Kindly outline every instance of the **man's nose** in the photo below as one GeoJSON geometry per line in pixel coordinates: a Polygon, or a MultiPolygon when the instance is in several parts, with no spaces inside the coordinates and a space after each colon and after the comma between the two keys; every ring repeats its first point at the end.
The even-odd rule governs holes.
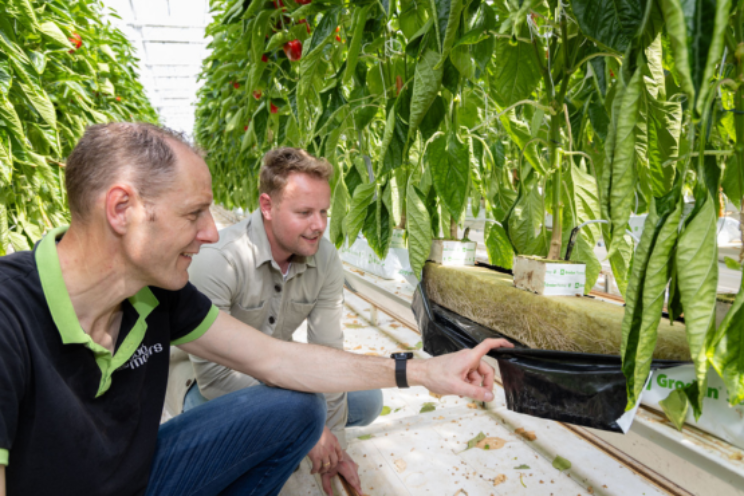
{"type": "Polygon", "coordinates": [[[314,214],[312,222],[311,227],[314,231],[324,232],[326,227],[327,219],[323,214],[319,213],[315,215],[314,214]]]}
{"type": "Polygon", "coordinates": [[[211,244],[216,243],[219,239],[219,233],[215,222],[210,211],[208,211],[204,217],[204,224],[199,230],[197,237],[198,240],[204,244],[211,244]]]}

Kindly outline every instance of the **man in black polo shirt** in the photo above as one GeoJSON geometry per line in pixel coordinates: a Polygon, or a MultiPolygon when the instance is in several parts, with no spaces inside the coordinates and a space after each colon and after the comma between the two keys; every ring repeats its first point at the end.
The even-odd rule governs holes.
{"type": "Polygon", "coordinates": [[[336,392],[388,387],[397,384],[420,384],[439,394],[460,394],[483,400],[492,400],[493,370],[480,360],[490,348],[507,345],[503,340],[490,340],[473,349],[429,360],[403,361],[349,354],[325,347],[284,342],[265,335],[220,312],[188,282],[187,266],[202,244],[216,242],[218,234],[208,209],[212,201],[210,174],[203,160],[179,135],[150,125],[120,123],[90,127],[67,161],[66,182],[72,219],[71,227],[52,230],[31,250],[0,258],[0,496],[8,495],[277,494],[299,461],[318,441],[325,419],[325,400],[314,392],[336,392]],[[190,353],[261,379],[266,384],[226,395],[159,426],[167,378],[169,347],[172,343],[190,353]]]}

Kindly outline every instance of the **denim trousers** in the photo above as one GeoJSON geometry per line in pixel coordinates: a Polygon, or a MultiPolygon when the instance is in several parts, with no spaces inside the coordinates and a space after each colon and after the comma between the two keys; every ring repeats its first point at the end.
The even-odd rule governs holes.
{"type": "MultiPolygon", "coordinates": [[[[366,391],[356,391],[347,393],[347,400],[348,414],[346,427],[356,427],[368,425],[378,417],[383,407],[383,396],[381,390],[370,390],[366,391]]],[[[186,412],[209,401],[200,392],[195,382],[188,391],[185,397],[183,411],[186,412]]]]}
{"type": "Polygon", "coordinates": [[[184,413],[163,424],[160,428],[146,496],[227,495],[277,495],[295,468],[320,438],[326,418],[326,403],[323,394],[304,393],[259,385],[225,395],[184,413]]]}

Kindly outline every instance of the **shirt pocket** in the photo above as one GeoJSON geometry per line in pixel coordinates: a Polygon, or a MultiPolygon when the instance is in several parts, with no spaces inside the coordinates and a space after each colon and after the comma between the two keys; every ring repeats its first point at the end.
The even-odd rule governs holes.
{"type": "Polygon", "coordinates": [[[288,304],[283,326],[287,335],[291,336],[307,317],[315,306],[317,300],[309,303],[305,303],[293,301],[289,301],[288,304]]]}
{"type": "Polygon", "coordinates": [[[231,310],[231,315],[242,322],[249,325],[262,332],[265,332],[264,327],[266,320],[266,313],[268,309],[267,301],[263,301],[258,306],[250,308],[246,308],[239,304],[234,305],[231,310]]]}

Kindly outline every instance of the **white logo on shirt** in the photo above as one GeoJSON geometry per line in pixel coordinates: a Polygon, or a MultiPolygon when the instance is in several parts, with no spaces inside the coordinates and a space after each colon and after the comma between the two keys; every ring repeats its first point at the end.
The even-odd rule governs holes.
{"type": "Polygon", "coordinates": [[[135,369],[145,364],[153,354],[162,352],[163,348],[162,344],[158,343],[149,347],[143,344],[136,351],[127,363],[126,363],[119,369],[135,369]]]}

